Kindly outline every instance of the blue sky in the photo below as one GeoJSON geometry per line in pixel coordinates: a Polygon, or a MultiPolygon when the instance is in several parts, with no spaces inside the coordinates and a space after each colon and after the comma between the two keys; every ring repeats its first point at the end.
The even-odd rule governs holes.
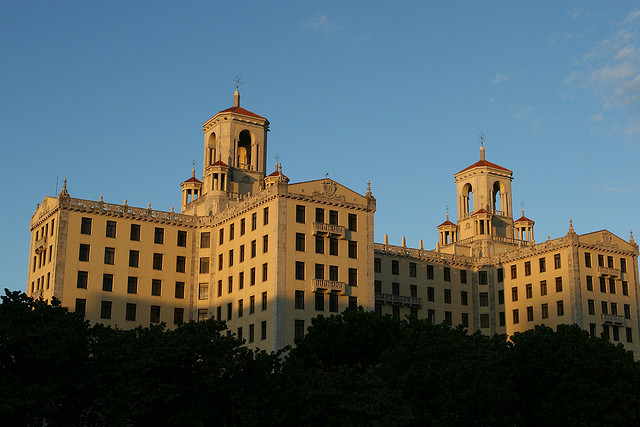
{"type": "Polygon", "coordinates": [[[565,235],[570,217],[578,234],[606,228],[627,240],[631,228],[640,242],[640,7],[637,2],[549,1],[522,2],[492,1],[340,2],[86,1],[44,2],[0,2],[0,176],[3,186],[0,226],[0,287],[26,289],[30,217],[45,195],[54,195],[66,176],[71,197],[110,201],[167,210],[180,204],[179,183],[190,176],[194,158],[201,174],[203,151],[202,122],[233,104],[234,76],[242,76],[242,106],[270,119],[268,157],[271,170],[277,153],[292,182],[329,177],[363,194],[368,179],[378,203],[375,236],[379,243],[388,232],[391,244],[400,244],[403,235],[413,248],[422,237],[426,248],[435,248],[437,225],[443,221],[448,206],[454,219],[456,201],[453,174],[479,159],[478,133],[485,133],[487,159],[514,171],[513,209],[524,203],[527,217],[535,220],[536,241],[565,235]]]}

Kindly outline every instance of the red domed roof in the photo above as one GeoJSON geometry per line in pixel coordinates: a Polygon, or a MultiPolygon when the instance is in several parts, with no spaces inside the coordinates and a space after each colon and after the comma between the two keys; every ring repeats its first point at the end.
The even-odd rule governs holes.
{"type": "Polygon", "coordinates": [[[515,221],[516,222],[523,222],[536,223],[533,220],[529,219],[523,215],[523,216],[515,221]]]}
{"type": "Polygon", "coordinates": [[[228,165],[224,162],[220,160],[219,160],[215,162],[210,166],[221,166],[228,167],[228,165]]]}
{"type": "Polygon", "coordinates": [[[475,212],[474,212],[472,216],[478,214],[492,214],[486,210],[482,208],[480,209],[475,212]]]}
{"type": "Polygon", "coordinates": [[[218,114],[222,113],[231,112],[248,116],[259,118],[265,120],[266,120],[266,118],[256,114],[243,108],[238,106],[239,107],[231,107],[227,109],[220,111],[218,114]]]}
{"type": "Polygon", "coordinates": [[[188,183],[193,182],[201,184],[202,182],[196,178],[194,177],[192,177],[188,179],[183,182],[184,183],[188,183]]]}
{"type": "Polygon", "coordinates": [[[438,228],[439,228],[443,226],[453,226],[457,227],[457,225],[449,220],[446,220],[446,221],[439,225],[438,224],[438,228]]]}
{"type": "Polygon", "coordinates": [[[503,170],[508,172],[512,172],[510,170],[485,160],[480,160],[457,173],[461,173],[476,167],[490,167],[496,169],[503,170]]]}

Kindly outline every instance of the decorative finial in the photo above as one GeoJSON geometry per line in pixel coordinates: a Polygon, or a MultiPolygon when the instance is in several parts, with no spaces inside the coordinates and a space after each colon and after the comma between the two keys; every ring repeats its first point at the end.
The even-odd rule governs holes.
{"type": "Polygon", "coordinates": [[[406,247],[406,238],[404,235],[402,238],[402,247],[406,247]]]}
{"type": "Polygon", "coordinates": [[[278,165],[279,169],[278,171],[281,176],[282,174],[282,165],[280,164],[278,165]]]}
{"type": "Polygon", "coordinates": [[[633,236],[633,232],[634,231],[630,230],[630,238],[629,243],[634,244],[635,244],[635,242],[633,236]]]}
{"type": "Polygon", "coordinates": [[[568,234],[575,234],[575,232],[572,224],[572,220],[570,217],[569,223],[569,227],[568,234]]]}
{"type": "Polygon", "coordinates": [[[67,188],[67,181],[66,176],[63,181],[63,186],[61,192],[59,193],[59,197],[68,198],[69,196],[67,188]]]}
{"type": "Polygon", "coordinates": [[[329,174],[327,171],[326,176],[327,180],[329,178],[329,174]]]}
{"type": "Polygon", "coordinates": [[[103,196],[101,196],[103,195],[99,196],[99,201],[102,202],[103,200],[103,196]]]}
{"type": "Polygon", "coordinates": [[[424,250],[423,244],[423,240],[421,238],[419,241],[419,248],[420,250],[424,250]]]}
{"type": "Polygon", "coordinates": [[[384,244],[386,245],[390,244],[388,242],[388,235],[389,234],[385,233],[384,238],[384,244]]]}
{"type": "Polygon", "coordinates": [[[485,135],[482,133],[481,132],[478,136],[481,144],[480,150],[480,154],[481,160],[485,160],[485,152],[484,145],[485,135]]]}
{"type": "Polygon", "coordinates": [[[234,107],[236,107],[236,108],[240,106],[240,100],[239,87],[242,83],[242,81],[241,77],[237,76],[236,76],[234,80],[235,86],[236,86],[236,90],[234,94],[234,107]]]}
{"type": "Polygon", "coordinates": [[[372,194],[370,184],[370,180],[368,180],[367,183],[366,197],[372,197],[372,194]]]}

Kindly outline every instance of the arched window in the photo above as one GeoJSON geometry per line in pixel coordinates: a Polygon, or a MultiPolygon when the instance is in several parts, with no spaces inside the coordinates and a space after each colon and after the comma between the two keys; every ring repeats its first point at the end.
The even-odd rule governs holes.
{"type": "Polygon", "coordinates": [[[467,183],[463,188],[463,203],[464,213],[467,215],[473,212],[474,207],[473,200],[473,192],[471,184],[467,183]]]}
{"type": "Polygon", "coordinates": [[[212,132],[209,136],[207,143],[206,162],[207,165],[212,165],[216,160],[216,151],[217,141],[216,136],[214,132],[212,132]]]}
{"type": "Polygon", "coordinates": [[[251,134],[248,130],[244,130],[239,133],[238,148],[238,168],[251,169],[251,143],[252,139],[251,134]]]}
{"type": "Polygon", "coordinates": [[[492,204],[493,213],[496,213],[501,214],[502,208],[502,194],[501,187],[500,183],[496,181],[493,185],[493,189],[492,193],[493,197],[492,204]]]}

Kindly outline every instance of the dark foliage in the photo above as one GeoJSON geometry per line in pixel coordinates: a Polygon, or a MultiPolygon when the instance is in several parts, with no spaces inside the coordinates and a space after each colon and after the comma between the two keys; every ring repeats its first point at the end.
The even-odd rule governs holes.
{"type": "Polygon", "coordinates": [[[198,425],[591,425],[640,424],[640,367],[629,352],[600,338],[592,338],[576,325],[559,326],[557,331],[541,326],[508,339],[502,336],[489,337],[413,318],[401,320],[360,310],[348,310],[340,315],[315,317],[304,339],[294,347],[275,354],[249,350],[239,340],[227,335],[225,323],[212,320],[188,323],[167,331],[163,325],[125,331],[100,325],[92,326],[54,301],[50,304],[29,299],[23,294],[7,291],[0,305],[0,419],[4,425],[198,425]]]}

